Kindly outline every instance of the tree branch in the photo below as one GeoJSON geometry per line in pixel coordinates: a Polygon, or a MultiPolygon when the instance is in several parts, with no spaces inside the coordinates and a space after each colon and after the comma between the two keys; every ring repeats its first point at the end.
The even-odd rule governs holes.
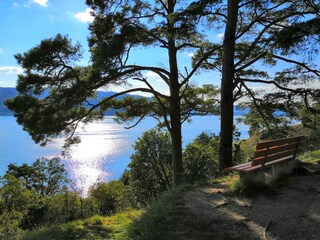
{"type": "Polygon", "coordinates": [[[300,66],[313,73],[319,77],[320,77],[320,71],[313,69],[312,69],[308,66],[305,64],[301,62],[300,62],[290,59],[280,56],[273,54],[274,59],[275,58],[286,62],[295,64],[300,66]]]}
{"type": "Polygon", "coordinates": [[[271,80],[252,79],[245,79],[243,78],[239,80],[243,82],[261,83],[266,84],[270,84],[274,85],[278,88],[285,91],[292,92],[298,94],[303,94],[307,93],[307,94],[311,93],[311,90],[309,89],[294,89],[286,87],[281,86],[280,84],[275,81],[271,80]]]}
{"type": "Polygon", "coordinates": [[[265,123],[272,136],[274,136],[274,134],[269,124],[260,108],[259,104],[257,102],[257,98],[253,95],[255,94],[251,91],[252,90],[248,88],[245,83],[242,83],[243,86],[247,91],[253,100],[254,105],[265,123]]]}
{"type": "Polygon", "coordinates": [[[218,46],[218,47],[212,49],[208,52],[203,55],[201,59],[200,59],[192,70],[180,84],[180,86],[182,86],[188,82],[189,80],[201,66],[204,61],[207,60],[208,57],[212,54],[213,54],[213,52],[217,50],[222,46],[218,46]]]}
{"type": "Polygon", "coordinates": [[[245,64],[238,68],[235,68],[235,72],[239,72],[243,70],[254,63],[259,60],[264,56],[267,54],[268,50],[267,50],[263,52],[258,55],[245,64]]]}
{"type": "Polygon", "coordinates": [[[136,126],[145,118],[146,114],[142,114],[144,115],[140,116],[139,120],[134,124],[128,127],[125,127],[125,129],[130,129],[135,127],[136,126]]]}

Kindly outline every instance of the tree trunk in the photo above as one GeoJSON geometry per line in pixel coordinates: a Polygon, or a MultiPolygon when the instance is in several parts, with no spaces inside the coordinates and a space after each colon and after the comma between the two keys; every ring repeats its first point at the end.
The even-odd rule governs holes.
{"type": "Polygon", "coordinates": [[[233,94],[234,72],[234,65],[235,43],[235,38],[237,22],[238,14],[238,0],[228,0],[228,10],[227,21],[224,38],[223,47],[223,64],[222,71],[221,94],[221,120],[220,135],[219,158],[219,169],[221,170],[227,167],[232,166],[232,154],[233,132],[233,94]]]}
{"type": "MultiPolygon", "coordinates": [[[[171,127],[170,131],[172,144],[172,157],[173,179],[173,186],[174,188],[182,184],[183,184],[183,175],[182,152],[181,113],[180,94],[180,88],[178,68],[177,57],[177,51],[175,39],[175,32],[176,30],[171,18],[168,18],[167,20],[169,36],[168,37],[168,52],[170,72],[170,97],[170,115],[171,127]]],[[[168,16],[174,13],[174,9],[176,2],[175,0],[167,0],[168,16]]]]}
{"type": "Polygon", "coordinates": [[[174,188],[182,184],[183,184],[183,174],[182,153],[182,137],[181,130],[180,113],[177,112],[177,114],[173,113],[171,117],[171,124],[172,126],[171,131],[172,151],[172,158],[173,178],[173,186],[174,188]]]}
{"type": "Polygon", "coordinates": [[[170,90],[171,94],[170,105],[171,105],[170,114],[171,127],[170,131],[172,144],[172,157],[173,179],[173,187],[180,186],[183,182],[183,175],[182,152],[182,136],[181,115],[180,92],[180,85],[178,79],[178,69],[177,60],[176,49],[174,41],[169,40],[169,60],[171,76],[170,78],[171,84],[170,90]]]}

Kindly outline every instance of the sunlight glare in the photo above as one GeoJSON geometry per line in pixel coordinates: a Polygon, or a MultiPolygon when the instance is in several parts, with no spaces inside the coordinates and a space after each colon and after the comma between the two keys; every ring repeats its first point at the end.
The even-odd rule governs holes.
{"type": "Polygon", "coordinates": [[[79,130],[75,133],[81,137],[81,142],[78,144],[71,147],[70,152],[71,158],[66,161],[71,174],[73,181],[75,181],[76,188],[81,191],[84,196],[88,194],[89,187],[100,181],[106,181],[111,177],[111,173],[106,168],[106,164],[116,161],[115,156],[119,155],[129,144],[123,132],[123,126],[112,124],[107,124],[113,119],[106,119],[102,121],[91,123],[85,127],[85,130],[79,130]]]}

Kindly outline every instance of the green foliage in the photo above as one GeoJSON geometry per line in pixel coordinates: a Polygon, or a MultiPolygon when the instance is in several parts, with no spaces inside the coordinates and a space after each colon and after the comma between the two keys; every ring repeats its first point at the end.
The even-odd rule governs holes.
{"type": "Polygon", "coordinates": [[[26,189],[20,181],[15,177],[9,174],[7,175],[1,179],[1,184],[2,186],[0,190],[1,210],[5,210],[12,211],[16,210],[27,214],[27,210],[30,204],[37,202],[37,196],[35,193],[35,191],[26,189]]]}
{"type": "Polygon", "coordinates": [[[281,49],[284,54],[290,54],[294,53],[298,54],[302,51],[309,50],[314,49],[312,50],[318,51],[315,46],[319,43],[319,39],[320,27],[319,29],[320,22],[319,18],[306,18],[304,22],[299,22],[275,32],[273,35],[273,38],[278,47],[281,49]],[[312,47],[309,45],[315,45],[312,47]]]}
{"type": "Polygon", "coordinates": [[[259,134],[255,134],[251,136],[249,136],[251,137],[245,140],[241,140],[237,143],[240,147],[241,156],[238,162],[240,163],[243,162],[248,162],[252,156],[255,150],[257,142],[260,141],[261,138],[259,134]]]}
{"type": "Polygon", "coordinates": [[[157,128],[146,131],[137,141],[134,146],[135,153],[131,157],[131,161],[129,165],[129,183],[133,196],[133,202],[143,206],[147,205],[152,201],[162,192],[171,188],[172,182],[171,150],[170,137],[168,133],[157,128]]]}
{"type": "Polygon", "coordinates": [[[0,222],[2,222],[0,229],[0,236],[7,236],[15,238],[15,234],[19,234],[21,231],[21,227],[28,228],[32,225],[26,220],[32,218],[30,209],[39,207],[39,197],[35,191],[33,190],[26,189],[23,185],[21,181],[15,177],[9,174],[1,179],[0,198],[0,222]]]}
{"type": "MultiPolygon", "coordinates": [[[[121,180],[124,184],[128,186],[127,193],[134,206],[146,206],[152,202],[159,194],[171,188],[172,183],[171,178],[172,174],[171,151],[170,137],[168,133],[157,128],[146,131],[138,140],[134,146],[135,152],[131,157],[131,161],[128,168],[124,173],[121,180]]],[[[207,133],[202,133],[190,144],[185,149],[183,157],[184,177],[185,183],[192,184],[206,182],[218,175],[218,154],[219,138],[213,134],[207,133]]]]}
{"type": "Polygon", "coordinates": [[[84,220],[80,220],[60,225],[51,226],[51,227],[40,230],[27,233],[22,239],[27,240],[48,239],[46,240],[63,239],[115,239],[122,240],[129,239],[127,236],[127,232],[130,224],[141,215],[142,212],[137,210],[127,210],[127,211],[119,213],[113,216],[107,217],[98,216],[98,215],[92,217],[84,220]]]}
{"type": "Polygon", "coordinates": [[[168,191],[164,193],[148,208],[145,211],[140,218],[133,222],[129,229],[128,235],[129,239],[140,240],[147,240],[151,239],[155,240],[168,239],[215,239],[216,235],[214,235],[208,230],[210,227],[210,222],[205,217],[203,218],[194,215],[184,204],[183,193],[184,195],[184,190],[181,186],[173,191],[168,191]],[[188,234],[185,234],[187,230],[188,234]]]}
{"type": "Polygon", "coordinates": [[[89,204],[84,204],[82,201],[82,197],[78,194],[74,192],[64,192],[66,193],[58,194],[53,196],[47,197],[43,199],[43,204],[46,208],[46,211],[44,217],[45,218],[44,223],[44,227],[52,224],[57,224],[75,220],[80,218],[84,216],[91,216],[95,213],[89,213],[89,204]]]}
{"type": "Polygon", "coordinates": [[[319,117],[320,109],[320,105],[318,104],[314,104],[308,108],[307,108],[301,104],[298,109],[299,114],[301,122],[304,127],[309,128],[315,131],[319,131],[320,129],[320,121],[319,117]]]}
{"type": "Polygon", "coordinates": [[[142,215],[140,219],[134,222],[130,228],[129,235],[132,239],[174,239],[175,230],[173,226],[177,223],[177,220],[181,220],[181,218],[183,211],[183,201],[182,196],[183,192],[182,187],[173,191],[169,191],[161,195],[142,215]]]}
{"type": "Polygon", "coordinates": [[[23,125],[25,130],[29,132],[35,142],[45,145],[50,137],[55,137],[62,132],[67,134],[73,129],[76,124],[73,120],[85,114],[89,111],[83,104],[87,97],[93,97],[94,95],[92,91],[86,87],[85,78],[87,70],[85,68],[75,67],[73,62],[78,61],[81,56],[80,44],[72,45],[71,40],[59,34],[52,38],[43,40],[39,45],[22,54],[18,54],[15,56],[18,62],[25,70],[24,74],[19,76],[17,87],[19,95],[12,99],[6,101],[5,104],[14,112],[18,123],[23,125]]]}
{"type": "Polygon", "coordinates": [[[196,182],[206,182],[210,179],[215,177],[219,173],[218,165],[218,161],[219,157],[218,155],[219,139],[214,134],[202,133],[191,143],[187,145],[184,154],[184,167],[185,173],[184,171],[185,182],[192,184],[196,182]]]}
{"type": "MultiPolygon", "coordinates": [[[[164,117],[168,119],[170,114],[169,111],[164,111],[163,107],[170,108],[170,103],[166,97],[139,98],[130,96],[127,96],[121,99],[114,99],[101,109],[105,111],[104,107],[111,107],[115,109],[121,109],[121,111],[116,111],[116,121],[120,123],[137,120],[140,121],[145,117],[150,116],[161,122],[159,123],[159,127],[164,127],[168,124],[164,121],[164,117]],[[161,100],[161,104],[159,104],[158,100],[161,100]]],[[[190,116],[197,115],[218,114],[219,110],[217,98],[218,91],[216,87],[212,85],[207,85],[200,87],[190,85],[188,88],[183,90],[181,105],[180,104],[181,112],[181,122],[190,121],[190,116]]]]}
{"type": "Polygon", "coordinates": [[[258,133],[262,133],[266,135],[271,135],[275,138],[279,138],[283,137],[286,133],[288,125],[290,125],[291,121],[290,116],[288,112],[290,110],[286,106],[282,104],[272,103],[273,99],[265,99],[265,101],[257,106],[250,105],[250,109],[249,113],[242,118],[238,119],[238,121],[243,123],[249,126],[249,135],[252,136],[258,133]]]}
{"type": "Polygon", "coordinates": [[[30,166],[26,164],[19,166],[11,163],[8,167],[7,173],[1,178],[0,199],[0,215],[2,220],[7,222],[3,226],[1,234],[12,234],[9,232],[5,233],[2,231],[8,231],[9,228],[16,229],[17,234],[22,230],[28,230],[55,223],[61,223],[81,217],[80,211],[81,211],[79,202],[80,196],[74,194],[75,201],[71,201],[69,195],[73,195],[67,192],[66,185],[67,181],[66,172],[59,158],[47,159],[38,159],[30,166]],[[9,227],[4,227],[8,225],[9,227]]]}
{"type": "Polygon", "coordinates": [[[21,236],[23,232],[20,227],[20,224],[23,218],[23,212],[14,210],[4,210],[0,215],[0,239],[13,240],[20,239],[21,236]]]}
{"type": "Polygon", "coordinates": [[[115,180],[107,183],[101,182],[103,183],[98,183],[92,187],[91,188],[89,192],[89,197],[93,198],[93,203],[95,207],[99,210],[97,212],[101,215],[110,215],[116,212],[123,210],[129,206],[129,204],[128,199],[125,198],[126,194],[125,193],[126,189],[124,185],[121,181],[115,181],[115,180]]]}
{"type": "Polygon", "coordinates": [[[276,193],[280,186],[284,184],[284,180],[280,178],[281,179],[272,180],[266,183],[245,182],[241,181],[238,179],[233,180],[233,181],[230,185],[228,190],[228,194],[233,195],[238,195],[255,196],[259,194],[272,195],[276,194],[276,193]]]}
{"type": "Polygon", "coordinates": [[[305,152],[298,157],[300,161],[307,163],[320,163],[320,149],[313,151],[309,151],[305,152]]]}
{"type": "Polygon", "coordinates": [[[151,116],[162,120],[172,136],[174,158],[171,159],[177,167],[173,169],[174,184],[179,185],[182,181],[182,161],[181,124],[195,113],[205,114],[218,111],[215,106],[217,102],[214,98],[217,94],[217,90],[213,87],[194,87],[190,82],[206,57],[201,58],[193,68],[181,70],[177,60],[180,53],[201,48],[201,38],[205,37],[199,29],[197,24],[200,16],[195,15],[200,11],[206,11],[211,9],[211,5],[218,1],[206,1],[196,5],[192,1],[182,2],[170,0],[165,3],[151,2],[147,0],[133,1],[94,1],[88,0],[87,4],[94,10],[95,19],[90,26],[89,44],[91,56],[90,66],[84,67],[76,66],[81,57],[81,48],[79,44],[73,45],[69,38],[58,34],[53,38],[42,40],[40,44],[26,52],[15,56],[18,62],[25,70],[24,74],[19,77],[17,88],[20,94],[11,100],[6,101],[6,105],[14,112],[18,122],[29,132],[35,142],[44,145],[51,139],[56,137],[62,133],[66,136],[66,146],[78,142],[79,138],[72,135],[80,123],[87,123],[103,117],[103,113],[111,107],[124,110],[118,112],[119,121],[127,121],[137,117],[139,122],[146,116],[151,116]],[[137,65],[132,57],[131,51],[148,46],[159,48],[167,52],[167,58],[162,67],[151,65],[137,65]],[[96,101],[90,101],[96,98],[96,93],[99,89],[115,85],[122,85],[129,88],[106,98],[96,101]],[[151,72],[157,75],[168,88],[168,94],[164,94],[161,89],[157,89],[152,79],[148,79],[147,72],[151,72]],[[153,98],[149,99],[129,97],[115,101],[116,97],[133,92],[139,92],[151,94],[153,98]],[[136,83],[142,83],[135,88],[136,83]]]}
{"type": "Polygon", "coordinates": [[[20,166],[13,164],[9,164],[8,169],[6,173],[15,177],[19,179],[23,183],[25,188],[30,189],[37,191],[40,195],[45,196],[51,196],[62,192],[66,190],[66,184],[68,181],[66,172],[64,166],[61,162],[60,158],[56,157],[51,159],[43,158],[37,159],[31,166],[24,164],[20,166]]]}

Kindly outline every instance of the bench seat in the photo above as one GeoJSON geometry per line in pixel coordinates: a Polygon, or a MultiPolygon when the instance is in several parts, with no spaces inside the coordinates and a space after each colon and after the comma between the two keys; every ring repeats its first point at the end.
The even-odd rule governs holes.
{"type": "MultiPolygon", "coordinates": [[[[287,173],[291,171],[294,167],[295,158],[299,147],[304,138],[303,136],[298,136],[294,137],[280,139],[270,140],[257,143],[255,151],[252,157],[250,162],[244,163],[223,169],[222,173],[226,172],[235,171],[239,172],[241,178],[251,179],[253,178],[249,176],[244,176],[251,174],[255,176],[263,174],[263,176],[267,168],[272,167],[273,173],[287,173]],[[281,166],[282,170],[275,170],[275,166],[281,166]],[[289,161],[291,163],[285,163],[289,161]],[[283,165],[286,164],[286,166],[283,165]]],[[[265,178],[260,176],[261,180],[265,178]]]]}
{"type": "MultiPolygon", "coordinates": [[[[253,167],[251,162],[247,162],[247,163],[237,165],[232,167],[226,168],[222,171],[224,172],[235,171],[246,173],[250,173],[248,172],[254,171],[258,169],[261,169],[261,164],[254,166],[253,167]]],[[[286,157],[285,157],[272,161],[265,163],[265,166],[269,166],[274,164],[277,163],[291,160],[295,156],[291,155],[286,157]]]]}

